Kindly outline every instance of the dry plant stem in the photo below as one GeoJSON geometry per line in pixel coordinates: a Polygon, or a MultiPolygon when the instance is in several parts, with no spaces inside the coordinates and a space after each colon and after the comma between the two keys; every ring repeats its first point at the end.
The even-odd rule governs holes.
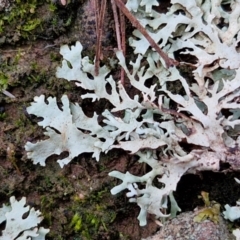
{"type": "MultiPolygon", "coordinates": [[[[99,72],[100,60],[101,52],[101,48],[102,32],[104,16],[106,8],[106,0],[102,0],[101,2],[100,13],[96,15],[100,16],[99,17],[98,19],[98,16],[96,20],[99,20],[97,26],[98,26],[97,33],[97,38],[96,51],[95,68],[95,75],[98,76],[99,72]]],[[[99,4],[97,2],[97,1],[95,3],[99,4]]],[[[96,7],[98,6],[97,4],[96,7]]]]}
{"type": "Polygon", "coordinates": [[[168,57],[166,53],[164,53],[158,45],[151,37],[147,32],[145,29],[139,22],[131,13],[125,6],[123,2],[120,0],[115,0],[115,2],[116,4],[126,17],[129,19],[133,26],[137,28],[143,35],[148,41],[152,47],[156,50],[163,59],[165,62],[167,68],[178,65],[178,62],[175,60],[168,57]]]}
{"type": "Polygon", "coordinates": [[[170,114],[168,115],[173,115],[177,117],[180,117],[188,120],[193,121],[192,119],[182,113],[178,112],[174,110],[165,108],[166,107],[161,107],[160,110],[161,110],[165,113],[170,114]]]}
{"type": "MultiPolygon", "coordinates": [[[[123,19],[124,17],[121,12],[120,15],[120,25],[119,22],[119,18],[116,5],[114,0],[111,0],[112,7],[113,11],[115,26],[116,36],[117,40],[118,50],[122,50],[124,57],[125,55],[125,39],[123,42],[123,37],[125,37],[125,25],[123,25],[123,19]],[[121,29],[121,34],[120,31],[120,27],[121,29]]],[[[120,80],[123,86],[124,86],[124,75],[125,73],[123,68],[121,68],[121,73],[120,80]]]]}
{"type": "Polygon", "coordinates": [[[118,17],[117,8],[114,0],[111,0],[112,7],[114,18],[115,26],[116,36],[117,40],[118,50],[122,50],[121,43],[121,37],[120,32],[119,21],[118,17]]]}
{"type": "Polygon", "coordinates": [[[11,98],[15,99],[16,97],[12,94],[9,92],[5,90],[2,90],[2,93],[11,98]]]}
{"type": "Polygon", "coordinates": [[[121,48],[123,52],[124,57],[126,54],[126,30],[125,17],[121,11],[120,14],[120,20],[121,36],[121,48]]]}
{"type": "MultiPolygon", "coordinates": [[[[120,20],[121,36],[121,47],[123,54],[124,58],[126,55],[126,30],[125,17],[121,11],[120,13],[120,20]]],[[[125,72],[123,68],[121,68],[121,82],[124,87],[125,78],[124,80],[125,76],[125,72]]],[[[125,1],[123,0],[124,2],[125,4],[125,1]]]]}
{"type": "Polygon", "coordinates": [[[99,27],[99,8],[100,10],[99,4],[99,0],[94,0],[93,4],[94,3],[95,15],[96,29],[96,33],[98,31],[99,27]]]}

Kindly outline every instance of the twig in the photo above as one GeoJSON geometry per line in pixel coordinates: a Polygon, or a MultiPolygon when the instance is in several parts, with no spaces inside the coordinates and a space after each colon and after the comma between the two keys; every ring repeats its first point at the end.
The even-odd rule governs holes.
{"type": "MultiPolygon", "coordinates": [[[[121,12],[120,15],[120,25],[119,22],[119,18],[117,8],[114,0],[111,0],[112,8],[114,17],[115,27],[116,36],[117,40],[118,50],[122,50],[124,57],[126,52],[125,43],[125,25],[124,16],[121,12]],[[121,32],[121,34],[119,33],[121,32]],[[121,28],[121,31],[120,30],[121,28]]],[[[123,68],[121,68],[121,75],[120,80],[123,86],[124,86],[124,77],[125,73],[123,68]]]]}
{"type": "MultiPolygon", "coordinates": [[[[95,68],[95,75],[97,76],[99,73],[100,60],[101,52],[101,48],[102,32],[104,17],[105,12],[106,8],[106,0],[102,0],[100,11],[100,13],[99,14],[95,14],[97,15],[96,19],[98,28],[97,31],[97,38],[96,51],[95,68]]],[[[95,2],[95,3],[98,4],[97,0],[95,2]]],[[[98,5],[96,5],[96,6],[97,7],[98,5]]]]}
{"type": "Polygon", "coordinates": [[[5,90],[1,90],[2,93],[11,98],[15,99],[16,97],[12,94],[9,92],[5,90]]]}
{"type": "MultiPolygon", "coordinates": [[[[120,14],[120,19],[121,35],[121,47],[123,54],[124,58],[126,55],[126,30],[125,17],[123,13],[121,11],[120,14]]],[[[123,68],[121,68],[121,79],[120,77],[122,85],[124,86],[125,78],[125,72],[123,68]]],[[[125,0],[123,0],[123,3],[125,3],[125,0]]]]}
{"type": "Polygon", "coordinates": [[[125,21],[125,17],[121,11],[120,13],[120,19],[121,35],[121,47],[124,57],[126,54],[126,28],[125,21]]]}
{"type": "Polygon", "coordinates": [[[94,2],[95,15],[96,29],[96,34],[99,28],[99,8],[100,10],[99,4],[99,0],[94,0],[93,4],[94,2]]]}
{"type": "Polygon", "coordinates": [[[117,8],[114,0],[111,0],[112,7],[114,18],[115,26],[116,36],[117,40],[118,50],[122,50],[121,38],[120,33],[120,29],[119,25],[120,26],[118,17],[117,8]]]}
{"type": "Polygon", "coordinates": [[[170,114],[168,115],[173,115],[177,117],[182,117],[180,118],[186,119],[192,121],[192,119],[184,114],[180,112],[176,112],[178,111],[172,109],[168,109],[162,106],[161,105],[160,110],[161,110],[165,113],[170,114]]]}
{"type": "Polygon", "coordinates": [[[134,27],[136,27],[143,35],[148,41],[152,47],[156,50],[163,59],[165,61],[167,69],[168,68],[173,66],[177,66],[179,64],[176,60],[169,58],[167,54],[163,52],[161,48],[158,45],[147,32],[145,29],[139,22],[131,13],[125,6],[123,2],[120,0],[115,0],[115,2],[116,4],[123,13],[130,21],[134,27]]]}

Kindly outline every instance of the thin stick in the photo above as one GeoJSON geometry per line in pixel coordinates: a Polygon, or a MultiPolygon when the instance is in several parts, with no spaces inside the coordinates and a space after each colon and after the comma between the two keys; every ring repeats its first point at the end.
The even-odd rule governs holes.
{"type": "Polygon", "coordinates": [[[120,13],[120,19],[121,35],[121,48],[123,52],[124,57],[126,54],[126,28],[125,21],[125,17],[121,11],[120,13]]]}
{"type": "Polygon", "coordinates": [[[167,54],[163,52],[161,48],[158,45],[151,37],[147,32],[145,29],[139,22],[131,13],[125,6],[123,2],[120,1],[122,0],[115,0],[115,2],[116,4],[126,17],[129,19],[133,26],[137,28],[143,35],[148,41],[152,47],[156,50],[163,59],[165,61],[167,69],[168,68],[173,66],[177,66],[179,64],[176,60],[169,58],[167,54]]]}
{"type": "Polygon", "coordinates": [[[99,0],[94,0],[93,5],[94,3],[95,15],[96,29],[96,34],[99,28],[99,8],[100,10],[99,4],[99,0]]]}
{"type": "MultiPolygon", "coordinates": [[[[124,58],[126,55],[126,30],[125,17],[123,13],[121,11],[120,14],[120,19],[121,35],[121,47],[123,54],[124,58]]],[[[124,86],[125,78],[125,72],[123,68],[121,68],[121,77],[120,77],[122,85],[124,86]]]]}
{"type": "Polygon", "coordinates": [[[120,26],[118,17],[117,8],[114,0],[111,0],[112,7],[114,18],[115,26],[116,36],[117,40],[118,50],[122,50],[121,41],[120,30],[120,26]]]}
{"type": "Polygon", "coordinates": [[[100,11],[99,18],[99,22],[97,32],[97,38],[96,51],[95,68],[95,75],[98,76],[99,72],[100,60],[101,52],[101,48],[102,32],[103,24],[105,11],[106,9],[106,0],[102,0],[100,11]]]}
{"type": "Polygon", "coordinates": [[[1,92],[7,96],[14,99],[16,98],[14,95],[9,92],[5,90],[0,90],[0,92],[1,92]]]}
{"type": "MultiPolygon", "coordinates": [[[[124,22],[124,17],[122,13],[120,13],[120,25],[119,22],[119,18],[117,8],[114,0],[111,0],[113,13],[114,17],[115,27],[116,36],[117,40],[118,50],[122,50],[124,57],[125,55],[125,24],[123,24],[124,22]],[[120,32],[120,27],[121,29],[121,35],[120,32]]],[[[123,68],[121,68],[121,71],[120,80],[123,86],[124,86],[124,77],[125,73],[123,68]]]]}

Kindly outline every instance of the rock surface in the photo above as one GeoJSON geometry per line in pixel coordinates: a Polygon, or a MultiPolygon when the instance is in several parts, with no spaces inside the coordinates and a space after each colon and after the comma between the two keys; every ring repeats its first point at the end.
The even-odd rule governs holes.
{"type": "Polygon", "coordinates": [[[141,240],[232,240],[236,238],[229,232],[227,228],[226,222],[221,216],[218,225],[208,219],[204,221],[199,223],[194,222],[193,219],[197,213],[195,212],[187,212],[181,214],[175,218],[167,222],[156,234],[152,236],[141,240]]]}

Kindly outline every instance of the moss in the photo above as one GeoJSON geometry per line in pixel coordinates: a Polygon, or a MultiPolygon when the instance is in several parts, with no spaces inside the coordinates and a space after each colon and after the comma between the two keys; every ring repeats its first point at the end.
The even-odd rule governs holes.
{"type": "Polygon", "coordinates": [[[75,232],[79,232],[81,230],[82,226],[82,217],[77,213],[76,212],[72,218],[70,225],[70,227],[74,229],[75,232]]]}
{"type": "Polygon", "coordinates": [[[24,2],[20,0],[16,0],[12,5],[10,10],[8,11],[2,12],[0,15],[0,33],[3,33],[8,25],[14,26],[15,29],[14,29],[17,33],[25,38],[27,38],[29,33],[41,24],[41,20],[38,18],[36,18],[36,10],[39,6],[43,4],[44,1],[30,0],[24,1],[24,2]]]}
{"type": "MultiPolygon", "coordinates": [[[[73,203],[74,203],[72,207],[74,212],[70,223],[68,227],[74,231],[74,232],[82,237],[82,239],[99,239],[103,235],[107,235],[111,234],[111,230],[108,226],[116,219],[116,212],[112,209],[111,204],[108,199],[111,198],[109,189],[103,188],[102,190],[93,192],[89,197],[85,198],[81,198],[75,197],[73,203]]],[[[117,232],[113,234],[118,234],[117,232]]]]}
{"type": "Polygon", "coordinates": [[[194,222],[202,222],[207,219],[208,219],[217,224],[219,223],[220,211],[220,204],[214,201],[210,201],[209,198],[209,193],[202,191],[201,194],[201,198],[203,199],[205,206],[203,209],[199,210],[198,214],[193,218],[194,222]]]}
{"type": "Polygon", "coordinates": [[[0,39],[2,44],[6,42],[13,44],[23,39],[26,40],[34,40],[38,38],[49,39],[53,39],[56,35],[60,35],[61,33],[65,32],[67,28],[71,25],[75,17],[76,7],[79,3],[78,1],[69,2],[67,6],[64,7],[50,0],[28,0],[24,1],[20,0],[11,1],[10,6],[0,13],[0,39]]]}
{"type": "Polygon", "coordinates": [[[52,52],[50,54],[50,58],[52,62],[57,62],[57,63],[61,62],[62,59],[61,58],[58,53],[52,52]]]}
{"type": "Polygon", "coordinates": [[[13,74],[18,71],[18,64],[21,57],[22,53],[20,49],[18,49],[12,53],[10,58],[6,53],[6,55],[2,54],[0,58],[0,90],[5,89],[10,86],[13,86],[13,81],[14,83],[12,76],[14,76],[17,74],[13,74]]]}
{"type": "Polygon", "coordinates": [[[0,114],[0,121],[4,121],[5,120],[7,116],[5,112],[1,113],[0,114]]]}
{"type": "Polygon", "coordinates": [[[53,1],[50,1],[49,6],[49,11],[54,12],[58,9],[57,8],[56,4],[53,3],[53,1]]]}
{"type": "Polygon", "coordinates": [[[0,72],[0,91],[3,90],[5,90],[7,87],[9,78],[8,77],[8,76],[1,71],[0,72]]]}

